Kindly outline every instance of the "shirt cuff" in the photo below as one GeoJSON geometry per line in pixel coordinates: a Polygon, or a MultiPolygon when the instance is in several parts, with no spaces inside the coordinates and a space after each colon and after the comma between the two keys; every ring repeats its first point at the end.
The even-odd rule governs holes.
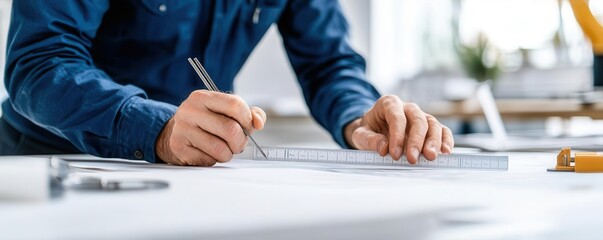
{"type": "Polygon", "coordinates": [[[130,159],[143,160],[153,163],[162,162],[156,155],[155,150],[156,140],[163,128],[166,122],[175,114],[177,107],[173,105],[136,96],[129,99],[122,108],[121,113],[121,117],[118,124],[118,148],[122,158],[130,159]]]}

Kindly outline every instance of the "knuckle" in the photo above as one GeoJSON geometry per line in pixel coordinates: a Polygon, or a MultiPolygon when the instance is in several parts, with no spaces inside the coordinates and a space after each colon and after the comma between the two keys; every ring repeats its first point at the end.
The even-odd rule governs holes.
{"type": "Polygon", "coordinates": [[[418,146],[422,145],[422,144],[424,141],[424,137],[422,137],[418,135],[413,135],[415,136],[410,136],[408,140],[409,145],[418,146]]]}
{"type": "Polygon", "coordinates": [[[384,95],[384,96],[380,98],[380,102],[384,104],[383,105],[387,106],[391,106],[400,101],[398,97],[394,95],[388,94],[389,95],[384,95]]]}
{"type": "Polygon", "coordinates": [[[428,120],[426,121],[433,122],[438,122],[439,124],[439,121],[433,116],[429,114],[424,114],[426,119],[428,120]]]}
{"type": "Polygon", "coordinates": [[[422,111],[418,104],[414,103],[406,103],[405,106],[405,108],[407,108],[411,110],[419,112],[419,111],[422,112],[422,111]]]}
{"type": "Polygon", "coordinates": [[[385,95],[381,98],[385,101],[397,101],[399,98],[396,96],[392,94],[387,94],[385,95]]]}
{"type": "Polygon", "coordinates": [[[240,126],[240,125],[233,121],[228,121],[228,123],[225,123],[224,126],[224,136],[226,141],[229,142],[233,141],[241,132],[242,130],[240,126]]]}
{"type": "Polygon", "coordinates": [[[427,119],[426,120],[425,116],[421,115],[415,115],[417,116],[413,116],[411,121],[415,123],[424,123],[421,125],[429,123],[427,119]]]}
{"type": "Polygon", "coordinates": [[[242,101],[243,101],[241,97],[234,95],[229,95],[227,99],[226,97],[226,102],[227,106],[231,109],[238,109],[242,107],[242,101]]]}
{"type": "Polygon", "coordinates": [[[212,144],[211,148],[211,152],[213,157],[217,158],[225,154],[226,153],[230,152],[230,151],[226,145],[220,141],[214,141],[216,142],[212,144]]]}
{"type": "Polygon", "coordinates": [[[243,103],[244,103],[244,101],[242,97],[238,95],[229,95],[233,97],[234,101],[235,101],[240,104],[243,103]]]}
{"type": "Polygon", "coordinates": [[[442,127],[441,126],[440,122],[433,118],[434,117],[430,118],[428,116],[427,121],[430,126],[433,125],[438,127],[442,127]]]}
{"type": "Polygon", "coordinates": [[[205,97],[207,95],[208,91],[202,90],[196,90],[192,92],[189,96],[189,98],[196,99],[205,97]]]}

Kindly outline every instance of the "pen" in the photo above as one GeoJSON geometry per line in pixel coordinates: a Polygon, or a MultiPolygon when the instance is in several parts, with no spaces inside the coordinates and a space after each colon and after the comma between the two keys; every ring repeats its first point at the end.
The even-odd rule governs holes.
{"type": "MultiPolygon", "coordinates": [[[[219,92],[218,88],[217,87],[205,69],[198,60],[197,58],[192,59],[188,58],[189,62],[204,84],[209,91],[214,91],[219,92]]],[[[254,145],[261,153],[268,160],[267,156],[263,150],[251,135],[246,129],[242,127],[244,134],[251,140],[254,145]]]]}
{"type": "Polygon", "coordinates": [[[249,2],[253,5],[255,5],[254,10],[253,17],[252,15],[252,20],[253,24],[258,24],[259,22],[260,14],[262,9],[258,6],[257,1],[258,0],[250,0],[249,2]]]}

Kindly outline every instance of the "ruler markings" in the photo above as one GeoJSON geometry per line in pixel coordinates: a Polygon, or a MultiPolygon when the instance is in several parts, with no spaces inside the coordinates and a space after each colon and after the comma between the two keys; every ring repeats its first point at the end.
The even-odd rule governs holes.
{"type": "MultiPolygon", "coordinates": [[[[439,155],[437,159],[433,161],[428,161],[422,155],[418,163],[414,165],[409,164],[404,157],[398,161],[393,160],[389,155],[384,157],[374,152],[355,150],[328,149],[295,148],[275,147],[264,147],[264,151],[268,153],[268,157],[267,161],[315,162],[318,163],[330,163],[360,165],[395,166],[406,167],[463,169],[477,169],[504,170],[508,169],[508,156],[474,155],[455,154],[445,155],[439,155]]],[[[257,148],[253,147],[253,160],[265,160],[257,148]]]]}

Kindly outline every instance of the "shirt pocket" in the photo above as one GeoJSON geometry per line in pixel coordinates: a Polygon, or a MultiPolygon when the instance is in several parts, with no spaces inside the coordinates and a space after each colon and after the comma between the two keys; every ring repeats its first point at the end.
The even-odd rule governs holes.
{"type": "Polygon", "coordinates": [[[197,0],[137,0],[130,22],[126,23],[125,28],[123,33],[126,37],[131,39],[152,41],[179,38],[184,34],[193,34],[199,8],[199,4],[197,0]]]}
{"type": "Polygon", "coordinates": [[[243,4],[240,21],[247,25],[254,25],[258,29],[266,29],[272,24],[276,22],[280,17],[288,1],[282,0],[247,0],[245,5],[243,4]]]}

